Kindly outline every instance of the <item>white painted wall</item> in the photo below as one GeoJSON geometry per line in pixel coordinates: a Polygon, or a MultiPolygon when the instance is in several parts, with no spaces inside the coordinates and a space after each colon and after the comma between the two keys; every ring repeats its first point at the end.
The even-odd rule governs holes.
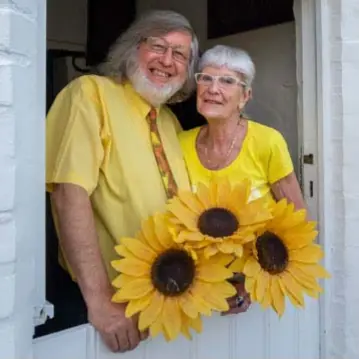
{"type": "Polygon", "coordinates": [[[32,355],[32,341],[34,306],[44,298],[44,287],[40,281],[35,289],[35,274],[44,264],[43,251],[38,252],[39,260],[35,259],[36,241],[44,241],[44,204],[44,113],[45,27],[45,0],[0,0],[0,184],[0,358],[13,359],[30,359],[32,355]]]}
{"type": "Polygon", "coordinates": [[[324,333],[323,359],[359,359],[359,254],[358,235],[359,213],[359,169],[358,165],[359,143],[359,110],[358,91],[359,69],[359,0],[323,1],[324,16],[321,20],[323,28],[328,30],[322,38],[323,54],[321,65],[324,69],[322,81],[322,91],[325,102],[320,114],[328,125],[321,133],[324,155],[322,179],[323,206],[322,224],[324,232],[324,241],[327,247],[327,263],[332,268],[333,279],[327,283],[324,301],[325,306],[323,315],[324,333]]]}

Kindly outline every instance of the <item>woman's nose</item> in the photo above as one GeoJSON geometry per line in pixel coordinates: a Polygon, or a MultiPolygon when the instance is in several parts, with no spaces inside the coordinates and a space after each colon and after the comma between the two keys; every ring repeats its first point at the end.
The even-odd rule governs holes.
{"type": "Polygon", "coordinates": [[[208,88],[208,91],[211,93],[218,93],[219,91],[219,87],[217,83],[217,80],[215,79],[214,78],[208,88]]]}

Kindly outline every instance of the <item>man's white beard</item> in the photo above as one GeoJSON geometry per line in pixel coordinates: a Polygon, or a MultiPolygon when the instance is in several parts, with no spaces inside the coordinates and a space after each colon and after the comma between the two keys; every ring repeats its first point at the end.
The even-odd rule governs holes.
{"type": "Polygon", "coordinates": [[[147,101],[153,106],[157,107],[167,102],[176,92],[180,90],[184,83],[176,83],[160,85],[155,84],[148,79],[139,66],[136,66],[136,69],[132,71],[127,75],[132,84],[135,90],[147,101]]]}

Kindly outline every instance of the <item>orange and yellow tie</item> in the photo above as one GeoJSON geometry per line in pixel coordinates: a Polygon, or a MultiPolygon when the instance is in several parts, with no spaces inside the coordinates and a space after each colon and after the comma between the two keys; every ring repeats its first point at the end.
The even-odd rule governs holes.
{"type": "Polygon", "coordinates": [[[164,149],[159,132],[157,122],[157,115],[156,111],[153,107],[149,112],[148,117],[150,132],[150,136],[154,154],[160,173],[167,196],[169,199],[176,195],[178,188],[176,183],[172,172],[166,155],[164,149]]]}

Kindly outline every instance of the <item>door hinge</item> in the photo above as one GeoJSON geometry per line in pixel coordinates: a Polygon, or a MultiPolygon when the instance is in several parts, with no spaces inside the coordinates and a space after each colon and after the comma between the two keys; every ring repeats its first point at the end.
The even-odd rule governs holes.
{"type": "Polygon", "coordinates": [[[44,324],[47,320],[49,317],[50,319],[54,317],[54,305],[47,301],[41,306],[35,306],[34,309],[34,318],[33,316],[34,321],[34,325],[36,326],[44,324]]]}
{"type": "Polygon", "coordinates": [[[304,164],[308,164],[313,165],[314,163],[314,156],[311,152],[310,154],[303,155],[303,162],[304,164]]]}

